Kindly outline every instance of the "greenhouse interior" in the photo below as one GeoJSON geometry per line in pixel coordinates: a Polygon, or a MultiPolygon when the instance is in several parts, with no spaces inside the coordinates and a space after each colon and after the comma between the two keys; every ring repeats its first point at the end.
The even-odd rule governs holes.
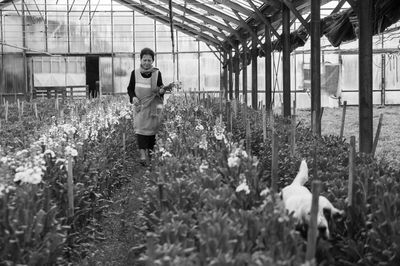
{"type": "Polygon", "coordinates": [[[400,265],[400,119],[400,0],[0,0],[0,265],[239,265],[294,265],[305,266],[400,265]]]}

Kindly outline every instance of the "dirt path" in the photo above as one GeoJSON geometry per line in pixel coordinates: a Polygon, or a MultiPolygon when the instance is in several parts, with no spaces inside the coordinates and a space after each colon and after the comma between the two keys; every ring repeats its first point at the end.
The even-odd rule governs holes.
{"type": "Polygon", "coordinates": [[[98,243],[89,256],[80,263],[80,265],[96,265],[119,266],[136,265],[132,263],[133,259],[134,253],[131,249],[144,241],[145,233],[140,230],[139,217],[139,213],[142,207],[141,203],[139,199],[147,185],[146,176],[146,168],[139,166],[134,159],[133,153],[127,160],[126,176],[129,176],[131,181],[115,193],[111,201],[113,202],[106,212],[105,217],[101,223],[105,238],[103,242],[98,243]]]}

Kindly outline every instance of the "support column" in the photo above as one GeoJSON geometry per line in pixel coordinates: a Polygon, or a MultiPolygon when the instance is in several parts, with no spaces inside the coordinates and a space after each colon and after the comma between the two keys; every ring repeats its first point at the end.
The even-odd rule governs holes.
{"type": "Polygon", "coordinates": [[[23,0],[21,1],[22,9],[22,43],[23,51],[22,49],[23,61],[23,79],[25,99],[30,99],[30,95],[29,98],[27,96],[29,95],[28,80],[27,73],[28,75],[27,66],[28,62],[27,61],[26,50],[25,48],[27,47],[26,42],[26,26],[25,7],[25,0],[23,0]]]}
{"type": "Polygon", "coordinates": [[[283,115],[288,118],[291,114],[291,97],[290,92],[291,94],[290,84],[291,80],[290,76],[290,11],[287,6],[283,4],[282,7],[283,41],[282,40],[283,46],[282,66],[283,68],[283,115]]]}
{"type": "Polygon", "coordinates": [[[223,69],[222,75],[221,90],[224,94],[226,98],[228,87],[228,77],[227,68],[228,68],[227,64],[228,54],[225,50],[223,53],[223,62],[224,64],[222,65],[223,69]]]}
{"type": "Polygon", "coordinates": [[[110,0],[111,10],[111,62],[112,66],[111,64],[112,86],[112,94],[116,93],[115,92],[115,84],[114,67],[114,19],[113,2],[115,1],[111,0],[110,0]]]}
{"type": "Polygon", "coordinates": [[[242,42],[243,50],[243,54],[242,63],[243,67],[242,72],[242,80],[243,86],[242,84],[243,92],[243,99],[247,106],[248,101],[247,98],[247,46],[245,40],[243,44],[242,42]]]}
{"type": "Polygon", "coordinates": [[[70,50],[70,24],[69,7],[69,0],[67,0],[67,15],[66,13],[67,17],[67,53],[68,53],[72,52],[70,50]]]}
{"type": "Polygon", "coordinates": [[[361,1],[357,1],[358,9],[359,29],[359,134],[360,152],[369,153],[372,151],[373,139],[373,107],[372,86],[373,82],[372,67],[372,24],[373,10],[372,6],[373,2],[372,0],[365,0],[361,1]]]}
{"type": "Polygon", "coordinates": [[[252,65],[252,107],[253,109],[257,109],[258,103],[258,68],[257,64],[258,60],[258,51],[257,47],[258,41],[257,31],[258,30],[254,29],[256,34],[252,36],[252,49],[251,53],[252,61],[251,59],[252,65]]]}
{"type": "Polygon", "coordinates": [[[229,100],[232,100],[233,98],[233,62],[232,47],[230,47],[229,50],[229,58],[228,65],[229,83],[229,100]]]}
{"type": "Polygon", "coordinates": [[[271,107],[272,99],[272,51],[271,34],[271,30],[267,24],[265,26],[265,44],[264,48],[265,52],[265,102],[266,110],[271,110],[272,106],[271,107]]]}
{"type": "Polygon", "coordinates": [[[240,86],[240,68],[239,63],[240,65],[240,56],[238,44],[240,42],[236,41],[235,44],[235,58],[234,62],[235,76],[235,99],[239,99],[239,94],[240,94],[239,90],[240,86]]]}
{"type": "Polygon", "coordinates": [[[45,33],[44,31],[45,37],[45,51],[48,52],[48,22],[47,5],[47,0],[44,0],[44,29],[45,33]]]}
{"type": "Polygon", "coordinates": [[[320,39],[321,35],[320,24],[320,0],[312,0],[311,3],[311,112],[311,118],[312,120],[314,111],[316,119],[311,123],[314,134],[321,135],[321,124],[319,119],[321,110],[321,56],[320,39]]]}

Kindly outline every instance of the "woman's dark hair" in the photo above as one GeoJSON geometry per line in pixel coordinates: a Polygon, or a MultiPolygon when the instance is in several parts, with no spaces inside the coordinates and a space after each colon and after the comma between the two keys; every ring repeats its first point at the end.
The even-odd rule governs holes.
{"type": "Polygon", "coordinates": [[[140,58],[141,60],[143,56],[146,55],[150,55],[152,58],[154,62],[154,58],[155,54],[153,50],[149,48],[143,48],[140,53],[140,58]]]}

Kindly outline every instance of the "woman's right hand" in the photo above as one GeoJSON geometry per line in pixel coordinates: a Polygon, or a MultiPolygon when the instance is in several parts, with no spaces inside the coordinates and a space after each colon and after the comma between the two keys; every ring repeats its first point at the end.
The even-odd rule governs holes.
{"type": "Polygon", "coordinates": [[[140,112],[141,108],[140,102],[138,98],[136,97],[134,97],[132,102],[135,108],[135,110],[137,113],[140,112]]]}

